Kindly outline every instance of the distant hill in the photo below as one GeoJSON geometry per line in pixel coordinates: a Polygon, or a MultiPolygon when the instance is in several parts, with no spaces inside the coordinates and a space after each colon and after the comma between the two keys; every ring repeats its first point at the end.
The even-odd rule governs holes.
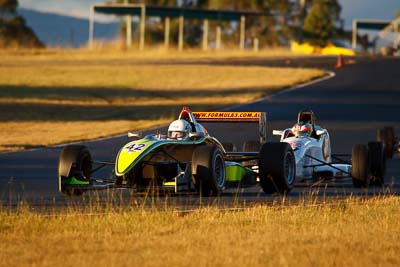
{"type": "MultiPolygon", "coordinates": [[[[17,12],[25,18],[27,25],[31,27],[38,37],[46,46],[69,47],[80,47],[86,45],[88,41],[89,24],[88,20],[72,17],[49,13],[45,13],[19,7],[17,12]]],[[[118,35],[119,23],[95,23],[95,38],[106,40],[114,39],[118,35]]]]}

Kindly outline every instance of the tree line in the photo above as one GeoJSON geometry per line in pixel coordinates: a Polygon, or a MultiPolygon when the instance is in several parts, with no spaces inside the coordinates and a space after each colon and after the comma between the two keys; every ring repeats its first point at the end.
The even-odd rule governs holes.
{"type": "Polygon", "coordinates": [[[17,14],[18,0],[0,0],[0,47],[43,47],[43,45],[37,37],[31,28],[26,25],[25,19],[17,14]]]}
{"type": "MultiPolygon", "coordinates": [[[[124,3],[136,3],[141,2],[149,5],[166,6],[178,6],[196,8],[232,10],[250,10],[263,12],[265,16],[250,17],[246,18],[246,29],[247,43],[251,43],[252,38],[257,37],[262,45],[277,46],[287,45],[292,40],[305,41],[315,45],[323,46],[336,35],[344,33],[340,17],[341,7],[338,0],[144,0],[140,1],[132,0],[114,0],[111,2],[124,3]]],[[[31,28],[26,25],[25,19],[17,14],[18,0],[0,0],[0,47],[11,46],[38,47],[43,46],[31,28]]],[[[184,38],[186,45],[191,46],[200,45],[202,32],[202,21],[191,20],[190,22],[186,21],[184,38]]],[[[234,43],[233,40],[238,40],[238,24],[226,21],[211,21],[210,26],[222,25],[224,39],[229,43],[234,43]]],[[[159,43],[163,40],[162,21],[151,20],[147,27],[147,43],[159,43]]],[[[171,39],[177,39],[178,21],[171,21],[171,39]]],[[[126,32],[122,29],[125,23],[121,25],[121,35],[126,32]]],[[[213,37],[212,31],[209,38],[213,37]]]]}
{"type": "MultiPolygon", "coordinates": [[[[144,0],[140,1],[128,0],[117,0],[114,2],[123,3],[144,3],[148,5],[167,6],[175,6],[179,5],[185,7],[230,10],[248,10],[259,11],[265,14],[265,16],[253,17],[248,17],[246,21],[246,29],[247,43],[251,42],[252,38],[257,37],[263,45],[276,46],[288,45],[291,40],[303,41],[308,42],[314,45],[325,46],[329,40],[338,35],[344,35],[343,23],[340,17],[341,7],[338,0],[179,0],[144,0]]],[[[190,45],[196,46],[201,42],[202,22],[200,21],[191,20],[185,24],[185,44],[190,45]]],[[[224,30],[224,39],[237,39],[237,30],[238,24],[224,21],[212,21],[210,25],[221,25],[224,30]]],[[[156,43],[162,40],[162,20],[158,23],[154,21],[148,25],[148,30],[149,36],[147,41],[156,43]]],[[[176,31],[177,27],[177,22],[173,22],[171,26],[173,39],[177,37],[176,31]]],[[[124,34],[124,30],[121,30],[121,34],[124,34]]]]}

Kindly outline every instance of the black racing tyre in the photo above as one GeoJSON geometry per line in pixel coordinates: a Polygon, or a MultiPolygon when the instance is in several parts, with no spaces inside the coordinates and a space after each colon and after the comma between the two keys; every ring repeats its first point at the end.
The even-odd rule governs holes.
{"type": "Polygon", "coordinates": [[[384,127],[385,132],[386,130],[387,146],[387,155],[389,159],[393,158],[394,151],[395,139],[394,128],[392,127],[384,127]]]}
{"type": "Polygon", "coordinates": [[[382,129],[378,130],[377,137],[377,141],[379,141],[383,142],[384,146],[384,153],[386,158],[393,158],[394,149],[395,139],[394,132],[394,128],[392,127],[385,127],[382,129]]]}
{"type": "Polygon", "coordinates": [[[364,145],[358,144],[353,146],[352,153],[352,176],[353,186],[357,188],[368,188],[369,182],[369,165],[368,150],[366,146],[364,145]]]}
{"type": "Polygon", "coordinates": [[[293,187],[296,174],[296,169],[294,152],[288,143],[282,142],[277,143],[265,143],[261,148],[259,156],[259,172],[260,184],[265,193],[269,194],[277,192],[283,194],[289,192],[293,187]]]}
{"type": "Polygon", "coordinates": [[[261,146],[260,141],[246,141],[243,145],[243,151],[246,152],[255,152],[260,151],[261,146]]]}
{"type": "Polygon", "coordinates": [[[368,145],[369,164],[370,178],[370,185],[382,186],[384,183],[384,178],[386,167],[386,159],[384,153],[384,147],[382,142],[378,142],[374,141],[376,142],[369,142],[368,145]]]}
{"type": "Polygon", "coordinates": [[[222,145],[224,148],[226,152],[236,152],[237,150],[236,146],[231,142],[225,142],[227,143],[222,143],[222,145]]]}
{"type": "MultiPolygon", "coordinates": [[[[62,180],[70,178],[73,176],[80,180],[90,180],[92,169],[92,159],[89,150],[85,146],[79,145],[69,145],[62,150],[60,155],[58,168],[58,172],[59,184],[62,180]]],[[[84,192],[79,189],[74,189],[64,190],[61,185],[60,191],[64,193],[71,195],[80,195],[84,192]]]]}
{"type": "Polygon", "coordinates": [[[224,187],[225,183],[225,169],[224,158],[222,152],[215,146],[200,146],[195,149],[192,155],[192,173],[194,177],[195,181],[195,186],[196,190],[200,195],[205,196],[215,196],[219,195],[222,191],[224,187]]]}

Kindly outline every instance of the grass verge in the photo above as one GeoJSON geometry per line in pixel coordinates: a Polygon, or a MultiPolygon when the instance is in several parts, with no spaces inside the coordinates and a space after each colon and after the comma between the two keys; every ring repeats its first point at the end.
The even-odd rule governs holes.
{"type": "Polygon", "coordinates": [[[140,52],[138,48],[126,49],[116,49],[115,47],[103,46],[98,46],[90,50],[85,48],[79,49],[38,49],[34,50],[26,49],[14,49],[0,50],[0,54],[3,63],[6,62],[40,61],[64,61],[69,62],[84,61],[88,60],[92,61],[127,60],[147,60],[165,61],[169,62],[177,60],[203,60],[207,59],[216,60],[223,60],[235,58],[278,58],[282,57],[291,58],[305,56],[301,54],[295,54],[288,49],[282,48],[272,48],[260,50],[259,52],[243,51],[233,49],[229,49],[218,51],[213,50],[205,51],[194,49],[187,49],[183,52],[179,52],[177,48],[172,48],[168,50],[161,47],[152,49],[147,49],[140,52]]]}
{"type": "Polygon", "coordinates": [[[19,213],[0,212],[0,265],[5,266],[24,266],[28,265],[53,266],[57,265],[70,266],[239,266],[398,266],[400,262],[398,255],[399,245],[400,198],[388,196],[366,200],[351,198],[346,200],[322,205],[270,206],[262,205],[234,212],[228,212],[210,208],[206,208],[183,215],[170,210],[146,212],[145,210],[137,210],[86,215],[72,209],[65,214],[57,213],[45,216],[22,209],[19,213]]]}
{"type": "Polygon", "coordinates": [[[72,61],[75,51],[57,53],[31,54],[11,54],[0,66],[0,128],[5,130],[0,132],[0,150],[15,150],[38,146],[44,146],[66,142],[90,139],[126,132],[130,130],[139,130],[163,124],[175,118],[181,106],[189,106],[194,110],[211,110],[248,102],[289,86],[322,76],[323,72],[316,69],[283,68],[252,66],[229,66],[229,60],[224,64],[198,63],[156,64],[153,57],[140,62],[130,61],[122,63],[116,60],[119,56],[102,58],[101,53],[96,60],[90,51],[85,56],[80,51],[78,60],[72,61]]]}

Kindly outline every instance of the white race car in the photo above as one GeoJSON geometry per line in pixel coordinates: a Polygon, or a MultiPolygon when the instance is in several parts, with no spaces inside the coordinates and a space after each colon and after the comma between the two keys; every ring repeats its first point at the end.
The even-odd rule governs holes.
{"type": "Polygon", "coordinates": [[[316,182],[322,179],[332,179],[336,181],[342,179],[351,178],[355,187],[368,187],[368,185],[384,185],[385,164],[384,149],[382,142],[369,142],[368,146],[362,145],[354,145],[352,151],[352,155],[337,155],[331,154],[330,137],[327,130],[315,124],[315,118],[314,113],[310,110],[299,111],[297,123],[291,128],[283,130],[274,130],[272,134],[280,136],[280,142],[286,142],[292,147],[295,158],[295,175],[294,180],[290,183],[311,181],[316,182]],[[343,160],[347,157],[350,160],[343,160]]]}

